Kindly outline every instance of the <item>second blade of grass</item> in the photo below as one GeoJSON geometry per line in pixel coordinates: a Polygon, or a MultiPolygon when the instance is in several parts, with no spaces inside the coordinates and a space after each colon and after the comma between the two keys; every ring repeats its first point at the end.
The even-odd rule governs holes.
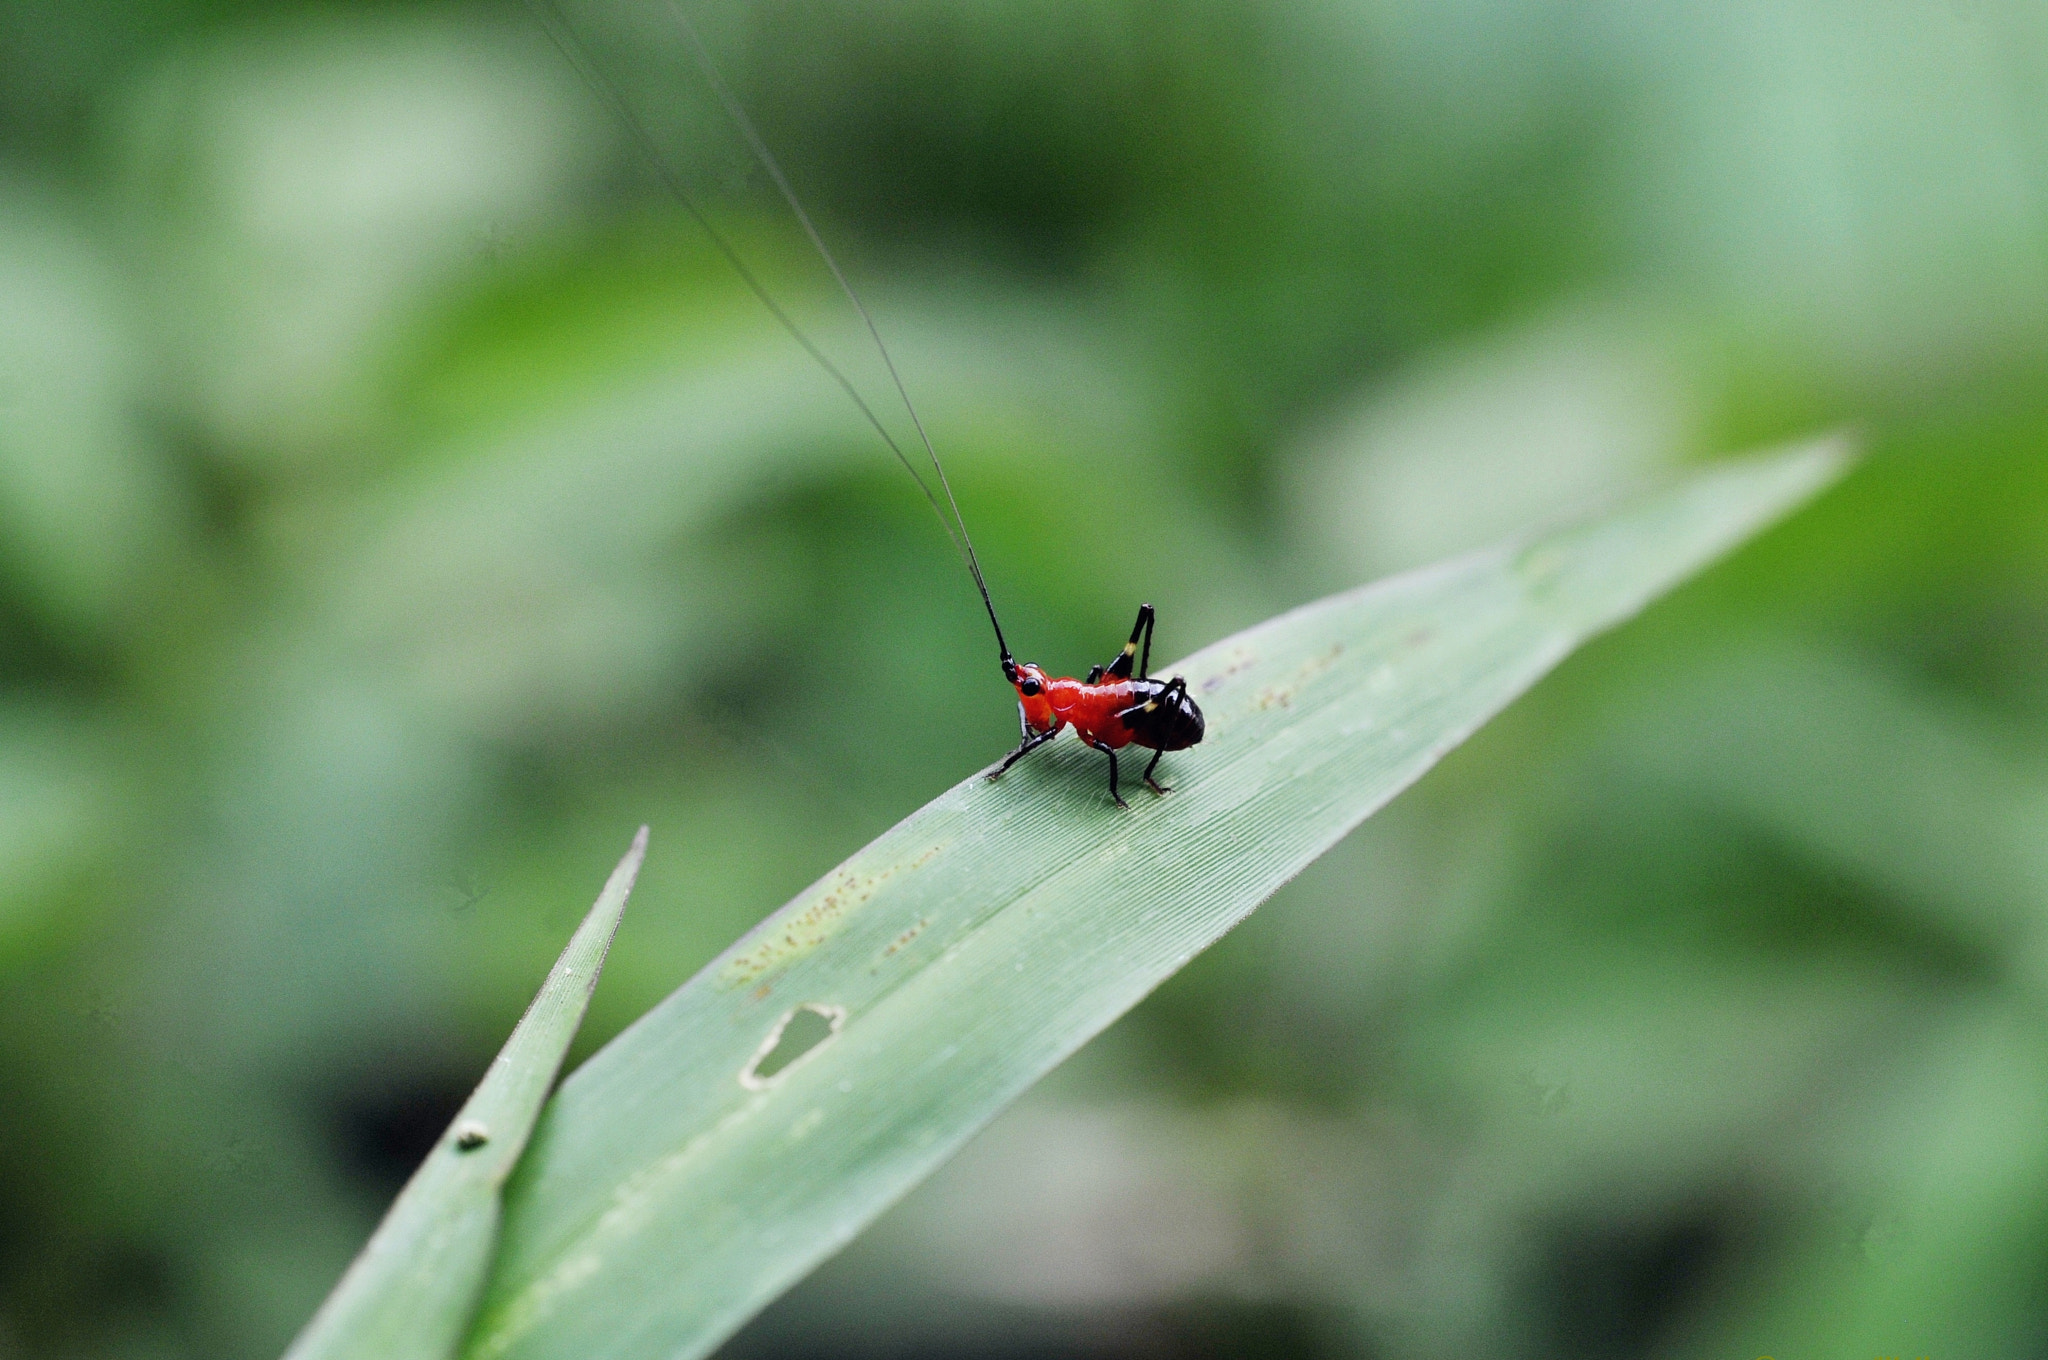
{"type": "Polygon", "coordinates": [[[503,1184],[523,1153],[539,1111],[581,1021],[644,856],[649,832],[643,827],[476,1090],[399,1196],[370,1240],[286,1354],[285,1360],[444,1360],[453,1355],[474,1312],[497,1236],[503,1184]]]}

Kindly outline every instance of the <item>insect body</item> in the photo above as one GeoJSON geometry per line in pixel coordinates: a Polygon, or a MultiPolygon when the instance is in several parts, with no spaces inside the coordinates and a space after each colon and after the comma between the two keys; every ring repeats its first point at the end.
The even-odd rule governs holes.
{"type": "Polygon", "coordinates": [[[1152,777],[1162,753],[1196,745],[1204,735],[1204,719],[1181,676],[1163,682],[1149,677],[1149,656],[1154,618],[1152,605],[1142,605],[1128,643],[1110,663],[1092,668],[1085,680],[1050,677],[1037,665],[1015,663],[1002,632],[971,541],[938,454],[876,324],[832,254],[771,151],[717,69],[710,52],[680,5],[669,7],[707,81],[864,324],[925,450],[938,490],[933,489],[854,384],[776,302],[667,165],[652,138],[603,72],[588,60],[569,23],[552,0],[528,0],[545,30],[624,124],[665,183],[763,305],[850,398],[919,487],[960,554],[979,593],[998,642],[1003,673],[1018,694],[1024,740],[988,777],[993,781],[1019,759],[1070,725],[1087,744],[1109,756],[1110,792],[1118,807],[1127,807],[1118,792],[1117,750],[1134,744],[1155,752],[1142,777],[1158,795],[1171,791],[1152,777]]]}
{"type": "Polygon", "coordinates": [[[1157,795],[1172,791],[1155,780],[1152,774],[1165,751],[1185,749],[1201,742],[1205,731],[1204,718],[1179,675],[1165,681],[1149,678],[1149,653],[1155,615],[1150,603],[1141,606],[1129,641],[1109,664],[1092,667],[1085,680],[1048,677],[1039,665],[1014,663],[1004,648],[1003,668],[1018,695],[1022,741],[988,777],[993,782],[1026,754],[1056,737],[1063,728],[1071,725],[1085,743],[1108,755],[1111,798],[1120,806],[1127,806],[1118,791],[1117,750],[1131,744],[1154,751],[1141,778],[1157,795]],[[1137,675],[1132,677],[1133,658],[1138,656],[1137,675]]]}

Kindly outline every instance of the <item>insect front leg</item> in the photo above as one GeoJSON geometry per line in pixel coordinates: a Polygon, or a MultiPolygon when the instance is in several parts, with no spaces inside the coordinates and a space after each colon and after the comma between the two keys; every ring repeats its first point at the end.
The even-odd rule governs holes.
{"type": "Polygon", "coordinates": [[[1114,659],[1106,667],[1097,667],[1097,673],[1091,673],[1091,683],[1105,675],[1126,679],[1132,677],[1133,661],[1138,658],[1141,635],[1143,639],[1143,657],[1138,673],[1139,678],[1144,678],[1149,669],[1149,652],[1155,615],[1152,606],[1148,603],[1141,605],[1129,639],[1114,659]]]}
{"type": "Polygon", "coordinates": [[[1040,733],[1027,732],[1019,747],[1007,755],[996,769],[987,776],[990,782],[996,781],[1016,762],[1036,748],[1054,739],[1059,734],[1055,731],[1040,733]]]}
{"type": "Polygon", "coordinates": [[[1003,760],[996,770],[992,771],[987,777],[993,783],[1023,756],[1057,736],[1060,729],[1057,725],[1050,730],[1042,733],[1033,731],[1020,701],[1018,708],[1021,733],[1020,745],[1003,760]]]}
{"type": "Polygon", "coordinates": [[[1084,737],[1088,744],[1107,755],[1109,763],[1109,782],[1112,799],[1118,807],[1127,809],[1128,805],[1121,797],[1118,790],[1118,764],[1115,749],[1093,738],[1084,737]]]}

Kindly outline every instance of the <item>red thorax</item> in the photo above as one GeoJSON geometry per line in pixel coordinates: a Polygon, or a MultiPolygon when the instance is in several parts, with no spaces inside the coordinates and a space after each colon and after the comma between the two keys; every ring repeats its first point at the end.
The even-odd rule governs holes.
{"type": "Polygon", "coordinates": [[[1121,680],[1092,685],[1072,678],[1050,678],[1035,664],[1019,664],[1014,682],[1027,726],[1035,733],[1055,732],[1071,724],[1082,737],[1112,748],[1120,748],[1132,742],[1133,734],[1116,715],[1141,701],[1141,696],[1130,682],[1121,680]]]}

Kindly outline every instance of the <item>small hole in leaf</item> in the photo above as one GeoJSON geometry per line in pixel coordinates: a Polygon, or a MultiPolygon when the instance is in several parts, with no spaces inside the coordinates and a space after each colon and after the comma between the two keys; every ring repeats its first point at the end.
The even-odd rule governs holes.
{"type": "Polygon", "coordinates": [[[740,1077],[741,1084],[755,1090],[763,1088],[837,1032],[847,1015],[843,1006],[806,1002],[786,1014],[771,1032],[740,1077]]]}

